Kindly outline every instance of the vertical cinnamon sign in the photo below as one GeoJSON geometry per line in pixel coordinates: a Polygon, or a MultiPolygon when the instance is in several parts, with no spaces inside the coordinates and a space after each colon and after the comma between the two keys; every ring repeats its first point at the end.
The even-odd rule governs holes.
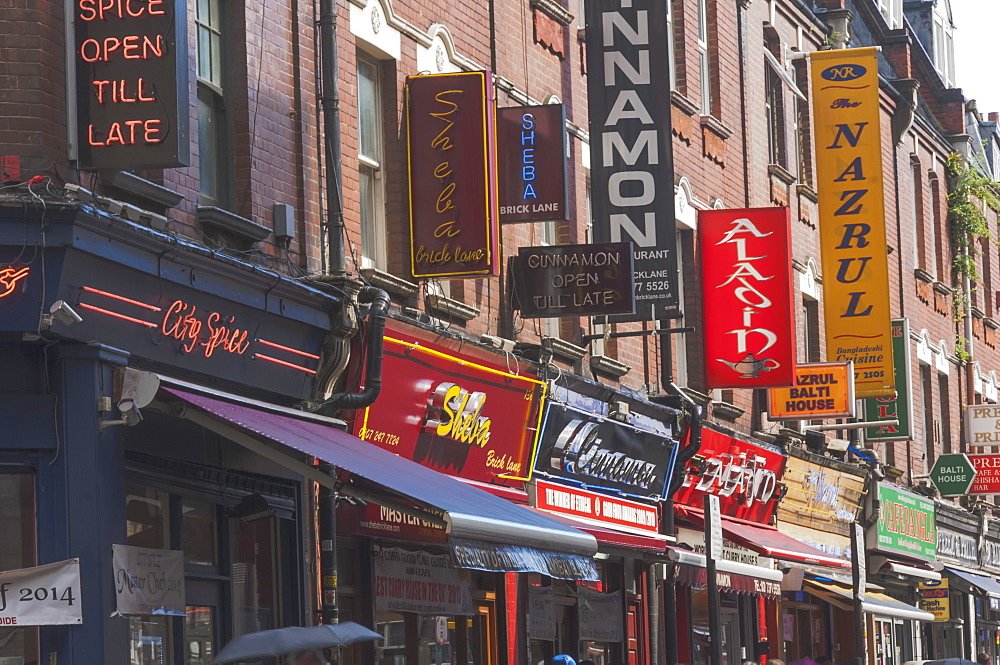
{"type": "Polygon", "coordinates": [[[410,195],[412,276],[454,278],[495,276],[499,274],[497,185],[495,135],[495,114],[492,76],[488,71],[406,77],[406,94],[410,195]]]}
{"type": "Polygon", "coordinates": [[[854,362],[856,394],[858,398],[895,396],[882,160],[877,53],[875,47],[809,53],[814,110],[824,304],[828,361],[854,362]]]}
{"type": "Polygon", "coordinates": [[[795,374],[795,342],[790,243],[790,218],[787,208],[758,208],[754,209],[699,210],[701,253],[706,386],[710,388],[752,388],[792,385],[795,374]]]}

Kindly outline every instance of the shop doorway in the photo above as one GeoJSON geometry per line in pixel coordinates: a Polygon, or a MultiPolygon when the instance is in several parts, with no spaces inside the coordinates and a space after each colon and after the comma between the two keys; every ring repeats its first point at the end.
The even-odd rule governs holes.
{"type": "Polygon", "coordinates": [[[733,611],[723,611],[721,618],[722,642],[722,661],[721,665],[741,665],[742,661],[742,646],[740,636],[740,625],[738,613],[733,611]]]}

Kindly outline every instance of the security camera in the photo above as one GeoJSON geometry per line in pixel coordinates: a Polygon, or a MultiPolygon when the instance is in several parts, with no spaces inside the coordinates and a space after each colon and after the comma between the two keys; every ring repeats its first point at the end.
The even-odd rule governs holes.
{"type": "Polygon", "coordinates": [[[144,419],[134,399],[127,398],[121,400],[117,405],[121,418],[116,420],[103,420],[99,421],[100,430],[104,431],[107,427],[123,425],[129,428],[138,424],[144,419]]]}
{"type": "Polygon", "coordinates": [[[124,426],[135,426],[144,419],[134,400],[130,399],[125,399],[118,403],[118,408],[121,414],[124,426]]]}
{"type": "Polygon", "coordinates": [[[63,300],[57,300],[51,306],[49,310],[51,319],[68,326],[77,323],[82,322],[82,317],[67,303],[63,300]]]}

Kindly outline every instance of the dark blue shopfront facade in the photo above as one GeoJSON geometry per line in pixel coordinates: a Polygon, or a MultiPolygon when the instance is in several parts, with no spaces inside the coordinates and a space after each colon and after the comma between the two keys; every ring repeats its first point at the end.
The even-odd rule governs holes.
{"type": "MultiPolygon", "coordinates": [[[[273,585],[273,608],[285,607],[282,622],[299,622],[305,588],[301,550],[280,543],[301,541],[301,488],[294,473],[270,469],[243,451],[234,452],[216,439],[193,441],[192,427],[166,414],[147,413],[137,427],[125,427],[116,404],[122,367],[140,368],[203,387],[286,406],[321,396],[330,372],[322,363],[339,342],[330,332],[340,312],[340,297],[182,239],[130,223],[79,204],[42,206],[0,205],[0,360],[5,370],[0,376],[0,481],[17,477],[22,500],[17,509],[0,514],[4,527],[17,526],[17,545],[0,546],[0,571],[75,558],[80,560],[82,625],[19,628],[14,640],[0,642],[0,656],[20,656],[22,663],[136,663],[136,641],[129,634],[144,629],[125,617],[117,616],[111,545],[126,543],[144,528],[144,518],[158,530],[162,549],[181,549],[186,543],[181,524],[214,529],[219,537],[210,554],[186,562],[199,576],[190,589],[217,586],[220,596],[232,596],[241,581],[231,573],[257,567],[234,558],[235,542],[263,529],[230,518],[230,509],[251,493],[265,494],[276,513],[284,512],[267,537],[276,543],[269,566],[288,579],[255,583],[273,585]],[[152,487],[150,469],[168,469],[176,481],[152,487]],[[148,517],[169,507],[177,518],[148,517]],[[190,515],[208,515],[198,523],[190,515]]],[[[180,623],[162,620],[159,637],[141,643],[168,663],[181,657],[180,623]]],[[[206,657],[233,631],[221,625],[250,621],[230,608],[226,617],[221,613],[206,657]]],[[[278,609],[256,610],[253,628],[277,621],[278,609]]]]}

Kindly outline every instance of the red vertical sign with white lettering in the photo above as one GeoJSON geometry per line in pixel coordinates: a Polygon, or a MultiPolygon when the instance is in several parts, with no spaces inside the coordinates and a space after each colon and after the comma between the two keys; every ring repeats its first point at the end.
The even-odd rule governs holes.
{"type": "Polygon", "coordinates": [[[754,209],[711,210],[699,211],[699,223],[702,275],[704,354],[706,386],[710,388],[753,388],[791,385],[794,379],[796,341],[794,325],[793,292],[791,277],[790,220],[787,208],[758,208],[754,209]]]}

